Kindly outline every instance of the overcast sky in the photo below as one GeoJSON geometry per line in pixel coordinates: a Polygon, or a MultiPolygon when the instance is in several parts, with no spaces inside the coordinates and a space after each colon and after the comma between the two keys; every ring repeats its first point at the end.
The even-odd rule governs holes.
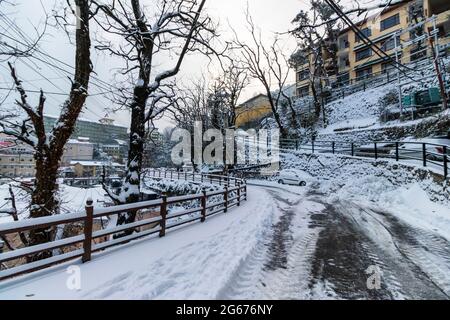
{"type": "MultiPolygon", "coordinates": [[[[285,32],[292,27],[291,21],[300,10],[308,8],[308,0],[248,0],[250,11],[255,23],[261,30],[264,39],[272,39],[275,33],[285,32]]],[[[59,93],[67,93],[70,87],[70,82],[65,73],[48,67],[45,63],[30,59],[24,59],[17,63],[17,70],[22,79],[27,81],[24,85],[26,89],[37,90],[41,88],[48,92],[59,93]]],[[[117,60],[103,54],[98,54],[92,48],[92,57],[95,73],[95,79],[91,79],[90,93],[85,110],[82,117],[95,120],[105,115],[105,107],[112,107],[112,103],[97,93],[104,91],[106,85],[101,83],[96,79],[100,79],[108,83],[113,83],[114,67],[118,64],[117,60]]],[[[229,39],[231,35],[228,25],[232,26],[244,40],[246,33],[244,18],[244,11],[248,2],[244,0],[207,0],[207,13],[220,23],[220,33],[223,39],[229,39]]],[[[39,0],[17,0],[18,5],[14,7],[0,8],[4,12],[19,25],[26,34],[33,38],[36,34],[31,26],[40,26],[44,11],[39,0]]],[[[50,27],[40,45],[42,51],[57,59],[73,66],[74,49],[63,32],[50,27]]],[[[212,75],[216,70],[214,65],[208,64],[208,60],[197,55],[187,58],[178,77],[183,82],[195,79],[207,71],[212,75]]],[[[47,93],[47,113],[55,115],[59,114],[60,105],[66,96],[47,93]]],[[[0,88],[11,87],[11,79],[8,73],[6,62],[0,62],[0,88]]],[[[295,39],[285,35],[282,39],[282,47],[285,54],[290,54],[296,47],[295,39]]],[[[246,99],[262,91],[261,86],[254,80],[244,92],[242,99],[246,99]]],[[[128,112],[117,112],[109,115],[115,119],[117,124],[129,126],[128,112]]],[[[62,0],[42,0],[43,7],[49,11],[62,0]]],[[[12,92],[5,105],[11,107],[16,93],[12,92]]],[[[171,124],[166,120],[161,120],[157,125],[162,128],[171,124]]],[[[294,83],[295,77],[292,71],[288,84],[294,83]]],[[[0,99],[6,94],[6,90],[0,89],[0,99]]],[[[47,57],[48,62],[53,62],[61,67],[55,60],[47,57]]],[[[36,101],[36,97],[30,94],[30,101],[36,101]]],[[[142,3],[152,3],[153,0],[142,0],[142,3]]],[[[69,66],[63,68],[70,70],[69,66]]]]}

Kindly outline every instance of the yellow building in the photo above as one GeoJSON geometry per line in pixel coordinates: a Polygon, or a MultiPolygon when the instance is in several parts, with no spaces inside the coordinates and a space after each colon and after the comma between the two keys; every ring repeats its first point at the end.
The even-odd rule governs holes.
{"type": "Polygon", "coordinates": [[[261,120],[271,115],[272,111],[269,100],[267,96],[262,94],[259,94],[243,103],[237,107],[236,112],[236,127],[249,127],[253,126],[258,125],[261,120]]]}
{"type": "Polygon", "coordinates": [[[79,161],[73,160],[70,164],[74,171],[76,177],[97,177],[102,175],[104,166],[107,170],[107,174],[121,174],[125,166],[117,163],[113,163],[101,161],[79,161]]]}
{"type": "MultiPolygon", "coordinates": [[[[410,12],[411,5],[421,4],[425,20],[436,15],[436,25],[439,31],[439,44],[442,48],[450,43],[450,0],[419,0],[411,1],[387,8],[370,16],[356,24],[359,30],[386,53],[395,60],[395,54],[394,49],[396,44],[402,44],[402,50],[398,53],[399,62],[407,64],[423,58],[432,56],[431,47],[427,40],[425,49],[416,50],[416,46],[408,45],[416,36],[415,32],[407,28],[415,23],[411,21],[410,12]]],[[[337,59],[338,75],[327,71],[328,80],[322,77],[322,81],[332,81],[342,84],[355,83],[371,77],[385,73],[393,67],[391,62],[387,57],[381,58],[375,53],[376,49],[372,49],[370,45],[365,44],[352,29],[348,28],[339,32],[337,47],[338,45],[337,59]]],[[[311,95],[311,85],[310,74],[314,72],[311,67],[312,55],[308,53],[309,61],[296,67],[297,96],[311,95]]],[[[325,51],[321,50],[325,64],[325,68],[329,67],[331,62],[325,51]]],[[[428,32],[433,29],[433,21],[428,21],[423,31],[428,32]]],[[[322,83],[327,86],[330,83],[322,83]]]]}

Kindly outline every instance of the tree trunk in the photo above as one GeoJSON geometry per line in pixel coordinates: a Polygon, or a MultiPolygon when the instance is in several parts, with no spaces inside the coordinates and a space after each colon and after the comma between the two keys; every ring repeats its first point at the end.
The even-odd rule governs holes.
{"type": "MultiPolygon", "coordinates": [[[[125,181],[121,195],[120,201],[124,203],[134,203],[140,201],[140,181],[144,151],[145,131],[145,108],[148,97],[148,92],[145,87],[136,86],[134,90],[134,100],[131,105],[131,116],[130,133],[128,158],[126,172],[125,181]]],[[[136,217],[136,211],[129,211],[129,212],[118,215],[117,226],[134,222],[136,217]]],[[[129,230],[118,235],[118,237],[128,235],[134,232],[133,230],[129,230]]]]}
{"type": "MultiPolygon", "coordinates": [[[[30,217],[35,218],[47,216],[54,214],[58,211],[59,206],[59,202],[57,194],[58,190],[57,180],[58,172],[58,162],[54,163],[54,160],[46,158],[44,159],[36,157],[36,171],[34,188],[31,197],[30,217]]],[[[35,245],[52,241],[54,233],[52,227],[48,227],[46,228],[34,229],[29,232],[29,246],[35,245]]],[[[34,261],[50,257],[52,255],[51,250],[32,255],[27,258],[28,263],[34,261]]]]}
{"type": "MultiPolygon", "coordinates": [[[[63,153],[65,144],[72,134],[78,117],[86,100],[90,74],[92,70],[90,56],[89,11],[89,0],[76,0],[75,4],[79,7],[78,25],[76,33],[75,73],[69,97],[64,104],[57,123],[49,136],[45,132],[43,118],[43,105],[45,100],[42,95],[40,109],[33,115],[32,120],[39,143],[35,147],[36,172],[34,186],[31,197],[30,217],[35,218],[48,216],[59,213],[58,187],[57,183],[59,163],[63,153]]],[[[29,236],[29,245],[32,246],[53,240],[53,227],[31,230],[29,236]]],[[[27,260],[34,261],[52,256],[51,250],[34,255],[30,255],[27,260]]]]}

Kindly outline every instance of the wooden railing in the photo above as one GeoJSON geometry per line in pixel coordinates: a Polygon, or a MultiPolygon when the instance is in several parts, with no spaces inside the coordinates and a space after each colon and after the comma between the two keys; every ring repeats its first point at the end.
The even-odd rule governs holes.
{"type": "Polygon", "coordinates": [[[207,217],[224,212],[235,206],[240,206],[241,202],[247,200],[247,187],[245,181],[234,177],[183,172],[148,170],[149,174],[154,177],[177,179],[184,179],[199,182],[207,182],[224,186],[220,190],[208,192],[203,188],[201,194],[193,194],[184,196],[168,197],[164,195],[159,199],[155,200],[94,209],[92,200],[88,199],[84,212],[77,214],[63,214],[39,218],[27,219],[15,222],[0,224],[0,235],[5,237],[9,235],[39,229],[53,229],[59,226],[69,224],[79,224],[82,230],[79,234],[45,243],[0,253],[0,265],[13,261],[17,262],[11,267],[0,271],[0,280],[41,269],[70,260],[81,257],[83,262],[90,261],[93,253],[140,238],[153,235],[163,237],[168,231],[197,221],[205,222],[207,217]],[[128,212],[136,212],[140,210],[151,212],[153,216],[124,225],[95,229],[95,222],[105,217],[128,212]],[[47,253],[51,257],[36,261],[22,261],[23,259],[41,253],[47,253]],[[55,255],[51,254],[52,250],[65,249],[65,252],[55,255]],[[190,205],[176,212],[181,205],[186,203],[190,205]],[[119,234],[123,235],[119,237],[113,236],[119,234]]]}

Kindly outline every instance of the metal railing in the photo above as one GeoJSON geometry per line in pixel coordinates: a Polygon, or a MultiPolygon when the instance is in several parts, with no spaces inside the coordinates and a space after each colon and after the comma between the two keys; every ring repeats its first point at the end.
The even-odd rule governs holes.
{"type": "Polygon", "coordinates": [[[240,206],[241,202],[247,200],[247,186],[245,180],[227,176],[213,175],[183,172],[150,170],[150,175],[154,177],[162,177],[195,181],[205,181],[222,186],[221,190],[208,192],[203,188],[201,193],[182,196],[170,197],[163,195],[160,199],[154,200],[94,209],[92,200],[86,201],[85,212],[77,214],[64,214],[0,224],[0,235],[5,237],[12,234],[27,232],[38,229],[50,228],[54,229],[59,226],[70,224],[80,224],[80,234],[32,246],[25,247],[0,253],[0,266],[7,262],[15,261],[13,266],[0,272],[0,280],[42,269],[70,260],[81,257],[83,263],[91,260],[92,253],[104,250],[110,247],[148,236],[154,235],[165,236],[167,231],[188,224],[199,221],[204,223],[207,217],[224,212],[235,206],[240,206]],[[105,228],[100,227],[96,222],[106,217],[128,212],[137,212],[144,209],[151,216],[128,224],[105,228]],[[42,253],[46,254],[47,258],[35,261],[24,260],[25,258],[42,253]],[[51,251],[65,248],[65,252],[54,256],[51,251]],[[179,211],[181,204],[189,202],[189,206],[179,211]],[[126,235],[118,238],[113,235],[129,231],[126,235]]]}
{"type": "Polygon", "coordinates": [[[448,178],[448,159],[450,155],[450,146],[441,144],[407,141],[397,141],[353,142],[331,141],[315,141],[308,143],[301,143],[297,140],[291,139],[284,139],[280,141],[281,149],[286,149],[297,150],[314,153],[323,153],[340,154],[359,157],[372,158],[376,160],[381,158],[390,159],[394,159],[397,161],[409,161],[413,164],[420,164],[425,167],[432,165],[442,171],[443,177],[448,178]]]}

